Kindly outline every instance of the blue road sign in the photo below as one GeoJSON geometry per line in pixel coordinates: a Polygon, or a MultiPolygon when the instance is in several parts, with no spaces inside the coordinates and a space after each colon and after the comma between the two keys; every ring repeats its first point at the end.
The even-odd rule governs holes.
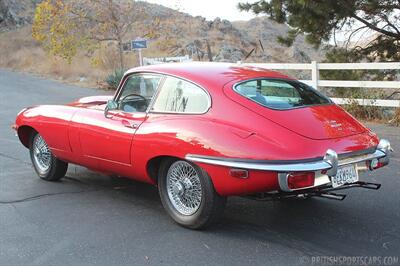
{"type": "Polygon", "coordinates": [[[147,48],[147,40],[133,40],[131,41],[132,47],[132,49],[143,49],[147,48]]]}

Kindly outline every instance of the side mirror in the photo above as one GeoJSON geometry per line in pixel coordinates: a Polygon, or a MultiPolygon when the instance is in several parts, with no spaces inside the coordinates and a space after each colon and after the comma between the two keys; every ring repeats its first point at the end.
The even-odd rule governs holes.
{"type": "Polygon", "coordinates": [[[110,110],[114,110],[118,109],[118,105],[116,101],[112,100],[108,100],[105,108],[104,113],[105,117],[108,117],[108,113],[110,110]]]}

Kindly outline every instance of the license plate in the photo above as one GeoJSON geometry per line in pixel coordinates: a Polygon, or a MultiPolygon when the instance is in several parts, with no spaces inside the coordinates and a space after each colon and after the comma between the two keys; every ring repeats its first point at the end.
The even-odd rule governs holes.
{"type": "Polygon", "coordinates": [[[356,182],[359,180],[358,175],[357,168],[356,170],[356,165],[348,165],[338,168],[338,170],[336,176],[332,177],[332,187],[336,188],[345,184],[348,184],[356,182]]]}

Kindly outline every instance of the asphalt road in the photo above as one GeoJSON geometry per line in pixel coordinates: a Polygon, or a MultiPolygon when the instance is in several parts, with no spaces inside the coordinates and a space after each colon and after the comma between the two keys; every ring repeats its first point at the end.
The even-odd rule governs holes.
{"type": "MultiPolygon", "coordinates": [[[[377,191],[356,188],[348,191],[348,197],[342,202],[316,198],[309,200],[294,200],[279,202],[257,202],[242,198],[230,198],[222,221],[206,231],[192,231],[176,225],[163,210],[156,188],[129,180],[115,179],[97,174],[80,167],[70,166],[67,176],[62,182],[51,183],[40,180],[32,169],[27,149],[22,146],[10,128],[16,115],[23,107],[47,103],[65,103],[82,96],[107,94],[103,91],[70,86],[28,75],[0,70],[0,265],[320,265],[314,262],[321,256],[400,256],[400,154],[395,152],[390,167],[363,176],[369,181],[382,183],[382,188],[377,191]]],[[[400,152],[400,128],[369,124],[380,136],[389,139],[396,151],[400,152]]]]}

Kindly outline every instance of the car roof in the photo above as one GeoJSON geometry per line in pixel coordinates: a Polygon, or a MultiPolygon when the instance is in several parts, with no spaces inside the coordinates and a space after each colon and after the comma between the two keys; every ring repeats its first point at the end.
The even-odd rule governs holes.
{"type": "Polygon", "coordinates": [[[131,69],[125,73],[129,74],[141,72],[156,73],[174,76],[191,81],[209,90],[216,89],[220,89],[227,83],[231,81],[238,81],[264,77],[265,78],[273,78],[292,79],[287,76],[277,72],[262,68],[247,65],[228,63],[206,62],[191,62],[187,63],[169,63],[156,65],[144,66],[131,69]]]}

